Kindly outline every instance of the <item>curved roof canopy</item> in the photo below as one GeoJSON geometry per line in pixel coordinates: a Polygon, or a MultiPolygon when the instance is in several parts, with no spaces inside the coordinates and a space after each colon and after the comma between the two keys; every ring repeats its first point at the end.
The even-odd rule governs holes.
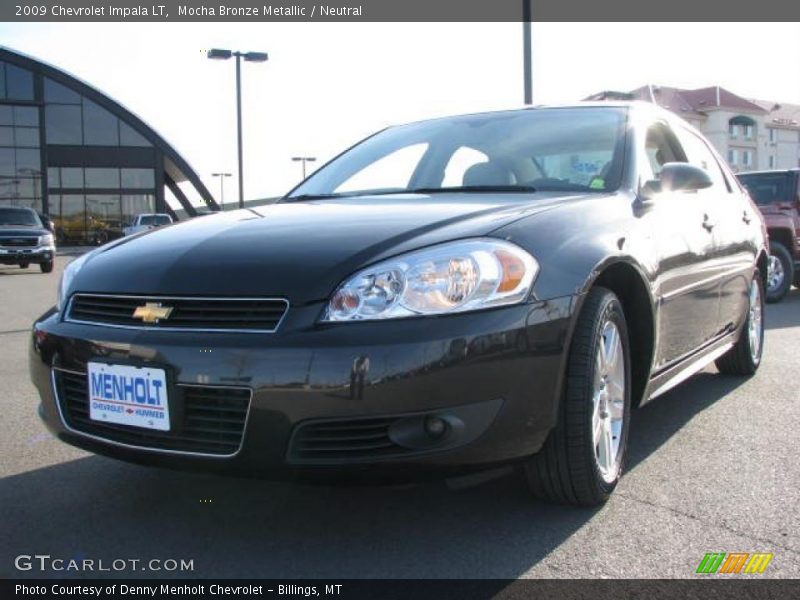
{"type": "MultiPolygon", "coordinates": [[[[187,208],[188,200],[176,184],[187,181],[195,188],[201,198],[210,209],[219,211],[219,206],[207,188],[196,173],[176,149],[142,119],[119,103],[92,86],[56,67],[0,45],[0,61],[37,73],[78,93],[117,117],[156,148],[163,155],[165,182],[191,216],[196,212],[190,204],[187,208]]],[[[38,104],[42,102],[32,102],[38,104]]]]}

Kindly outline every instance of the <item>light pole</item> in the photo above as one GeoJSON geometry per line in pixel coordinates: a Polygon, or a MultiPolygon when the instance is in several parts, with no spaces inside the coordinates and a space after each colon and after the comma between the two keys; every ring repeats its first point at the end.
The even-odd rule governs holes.
{"type": "Polygon", "coordinates": [[[531,21],[532,15],[531,4],[531,0],[522,0],[523,26],[523,64],[524,102],[527,106],[533,104],[532,75],[532,44],[531,21]]]}
{"type": "Polygon", "coordinates": [[[302,166],[302,177],[304,181],[306,178],[306,164],[310,162],[314,162],[317,160],[316,157],[301,157],[292,157],[291,160],[295,162],[301,162],[302,166]]]}
{"type": "Polygon", "coordinates": [[[232,57],[236,57],[236,82],[237,104],[237,136],[238,144],[239,208],[244,208],[243,177],[243,159],[242,126],[241,91],[241,67],[240,65],[242,57],[246,62],[265,62],[269,59],[267,53],[257,52],[247,52],[233,51],[225,49],[210,49],[207,53],[207,58],[215,60],[226,60],[232,57]]]}
{"type": "Polygon", "coordinates": [[[222,211],[224,211],[224,180],[226,177],[230,177],[233,175],[230,173],[225,173],[219,172],[221,173],[212,173],[212,177],[220,177],[220,206],[222,211]]]}

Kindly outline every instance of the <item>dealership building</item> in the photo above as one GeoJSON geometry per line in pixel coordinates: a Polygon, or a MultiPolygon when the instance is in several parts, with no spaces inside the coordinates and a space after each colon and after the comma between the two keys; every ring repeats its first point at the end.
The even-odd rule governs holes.
{"type": "Polygon", "coordinates": [[[714,86],[695,89],[685,89],[656,85],[645,85],[629,92],[605,91],[594,94],[585,100],[638,100],[652,103],[672,111],[700,130],[726,159],[734,171],[800,168],[800,105],[770,100],[747,99],[719,86],[714,86]]]}
{"type": "Polygon", "coordinates": [[[49,217],[55,224],[60,243],[99,243],[121,235],[121,228],[140,213],[161,212],[176,215],[196,216],[200,205],[205,210],[219,210],[217,204],[198,176],[172,146],[139,118],[103,93],[59,69],[0,46],[0,206],[28,206],[49,217]]]}

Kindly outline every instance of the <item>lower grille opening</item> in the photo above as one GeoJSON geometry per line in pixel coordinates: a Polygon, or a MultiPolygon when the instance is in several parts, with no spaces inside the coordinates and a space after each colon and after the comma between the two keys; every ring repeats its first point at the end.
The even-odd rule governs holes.
{"type": "Polygon", "coordinates": [[[95,421],[89,419],[88,383],[87,375],[55,369],[54,375],[57,397],[66,424],[73,430],[103,438],[114,442],[155,449],[224,456],[235,454],[241,445],[252,392],[245,388],[178,385],[170,399],[170,413],[172,421],[170,431],[159,431],[95,421]]]}

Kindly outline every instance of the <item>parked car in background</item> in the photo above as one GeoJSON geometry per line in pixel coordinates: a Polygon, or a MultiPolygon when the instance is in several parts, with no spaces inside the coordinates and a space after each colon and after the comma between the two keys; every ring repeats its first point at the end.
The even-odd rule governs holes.
{"type": "Polygon", "coordinates": [[[742,184],[746,187],[764,217],[768,231],[770,252],[769,263],[769,273],[767,277],[767,302],[779,302],[790,290],[792,283],[800,288],[800,169],[782,170],[744,172],[737,175],[742,184]]]}
{"type": "Polygon", "coordinates": [[[140,214],[135,216],[133,222],[128,226],[123,228],[123,235],[126,236],[156,228],[162,226],[172,224],[172,219],[169,214],[157,213],[151,214],[140,214]]]}
{"type": "Polygon", "coordinates": [[[33,209],[22,207],[0,207],[0,264],[11,265],[18,265],[23,269],[27,269],[31,263],[38,264],[42,273],[50,273],[53,269],[55,250],[55,245],[53,232],[49,227],[50,221],[43,222],[39,215],[33,209]]]}
{"type": "Polygon", "coordinates": [[[725,374],[750,376],[760,367],[763,345],[763,285],[768,263],[764,222],[743,188],[702,135],[677,116],[648,104],[606,102],[457,116],[388,128],[339,155],[275,204],[192,219],[139,237],[112,242],[76,259],[65,268],[55,306],[34,323],[29,366],[41,399],[40,415],[58,439],[91,451],[145,464],[272,477],[368,477],[406,479],[517,464],[535,497],[576,505],[598,505],[609,497],[623,473],[632,408],[671,389],[712,362],[725,374]]]}

